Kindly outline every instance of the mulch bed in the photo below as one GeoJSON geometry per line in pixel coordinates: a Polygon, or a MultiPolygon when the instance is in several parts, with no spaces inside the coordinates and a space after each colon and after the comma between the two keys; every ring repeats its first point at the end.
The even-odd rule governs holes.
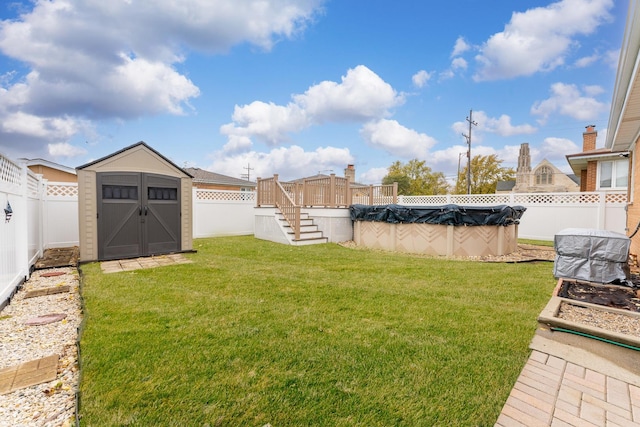
{"type": "Polygon", "coordinates": [[[558,296],[577,301],[584,302],[636,312],[640,312],[640,290],[635,289],[627,286],[615,285],[602,285],[569,280],[564,279],[558,290],[558,296]]]}

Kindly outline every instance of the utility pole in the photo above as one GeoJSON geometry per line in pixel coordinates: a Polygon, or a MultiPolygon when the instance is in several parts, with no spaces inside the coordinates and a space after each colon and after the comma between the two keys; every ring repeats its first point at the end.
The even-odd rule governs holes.
{"type": "Polygon", "coordinates": [[[254,171],[254,168],[251,168],[249,162],[247,166],[247,167],[242,168],[244,169],[248,172],[246,173],[241,175],[241,178],[245,179],[248,181],[250,181],[250,174],[253,169],[254,171]]]}
{"type": "Polygon", "coordinates": [[[466,119],[469,123],[469,127],[468,134],[461,134],[466,138],[468,147],[467,154],[467,194],[471,194],[471,145],[472,125],[477,127],[477,123],[473,121],[472,116],[472,110],[470,110],[470,114],[466,119]]]}
{"type": "Polygon", "coordinates": [[[456,179],[456,188],[458,187],[460,178],[460,174],[461,156],[466,153],[464,153],[460,152],[458,158],[458,163],[456,179]]]}

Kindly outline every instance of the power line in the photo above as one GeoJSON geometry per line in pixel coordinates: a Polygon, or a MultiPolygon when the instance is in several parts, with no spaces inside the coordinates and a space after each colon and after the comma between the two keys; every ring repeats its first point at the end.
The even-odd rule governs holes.
{"type": "Polygon", "coordinates": [[[473,121],[472,116],[472,110],[470,110],[470,114],[466,119],[469,123],[469,127],[468,134],[461,134],[466,138],[468,147],[467,154],[467,194],[471,194],[471,145],[472,125],[477,127],[477,123],[473,121]]]}
{"type": "Polygon", "coordinates": [[[241,178],[250,181],[250,174],[253,169],[254,171],[254,168],[251,168],[249,162],[247,166],[248,167],[243,167],[247,172],[248,173],[241,174],[241,178]]]}

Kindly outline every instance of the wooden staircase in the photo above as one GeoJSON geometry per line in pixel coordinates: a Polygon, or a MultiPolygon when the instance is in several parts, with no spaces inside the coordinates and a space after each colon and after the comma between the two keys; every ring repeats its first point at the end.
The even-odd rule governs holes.
{"type": "Polygon", "coordinates": [[[295,232],[286,220],[283,214],[278,210],[276,213],[276,218],[287,239],[291,245],[301,246],[305,245],[327,243],[329,238],[323,236],[322,232],[314,222],[313,218],[306,213],[300,213],[300,235],[299,239],[295,239],[295,232]]]}

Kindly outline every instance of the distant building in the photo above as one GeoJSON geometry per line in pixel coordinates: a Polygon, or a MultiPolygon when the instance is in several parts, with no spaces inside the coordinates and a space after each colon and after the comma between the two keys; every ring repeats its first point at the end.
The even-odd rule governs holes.
{"type": "Polygon", "coordinates": [[[580,191],[588,192],[595,191],[613,191],[626,190],[628,185],[629,169],[629,153],[626,151],[615,151],[610,148],[604,148],[596,149],[596,142],[597,132],[594,125],[588,125],[583,135],[583,148],[582,152],[574,154],[570,154],[566,156],[567,160],[575,174],[581,177],[581,184],[580,191]]]}
{"type": "Polygon", "coordinates": [[[208,171],[198,168],[185,168],[184,170],[194,177],[193,180],[193,188],[203,189],[237,191],[254,191],[257,184],[254,182],[224,175],[208,171]]]}
{"type": "MultiPolygon", "coordinates": [[[[344,171],[344,176],[349,182],[355,186],[364,186],[366,185],[355,182],[356,172],[355,166],[352,164],[348,164],[344,171]]],[[[290,182],[300,182],[300,183],[304,180],[316,179],[323,178],[328,178],[331,176],[323,173],[319,173],[314,175],[296,179],[290,182]]]]}
{"type": "Polygon", "coordinates": [[[20,161],[25,162],[26,166],[33,172],[41,175],[50,182],[70,182],[77,183],[77,178],[76,171],[75,169],[42,159],[31,159],[21,158],[20,161]]]}
{"type": "Polygon", "coordinates": [[[519,193],[536,193],[559,192],[575,192],[580,191],[579,178],[574,175],[567,175],[549,161],[544,159],[533,168],[531,166],[531,160],[529,147],[529,143],[522,143],[520,148],[516,173],[516,180],[504,181],[498,181],[496,188],[496,193],[506,193],[510,192],[519,193]]]}

